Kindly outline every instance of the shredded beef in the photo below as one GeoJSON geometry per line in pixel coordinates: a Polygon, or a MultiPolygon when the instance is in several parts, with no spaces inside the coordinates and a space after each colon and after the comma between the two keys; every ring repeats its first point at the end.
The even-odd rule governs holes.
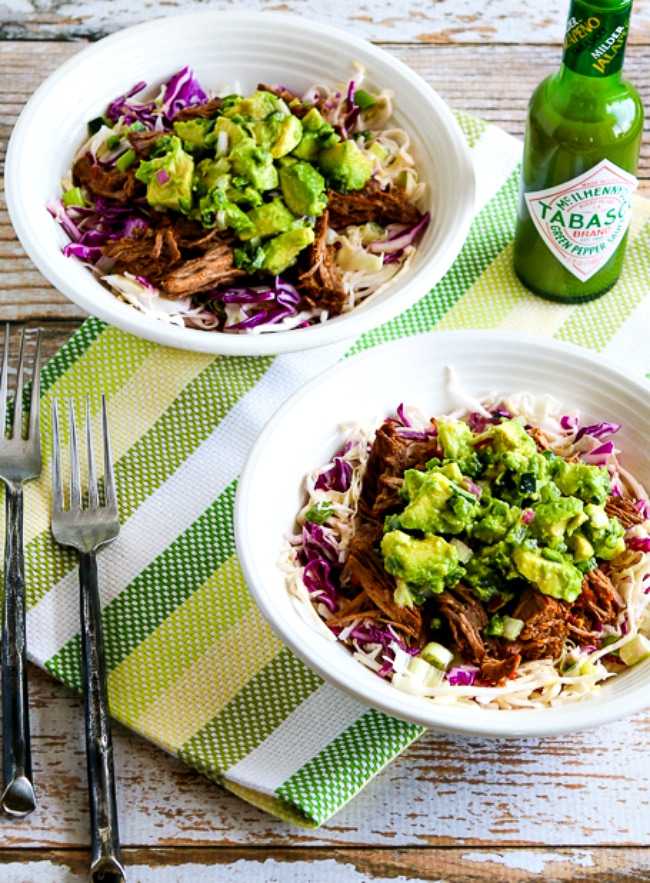
{"type": "Polygon", "coordinates": [[[645,519],[641,512],[637,508],[632,500],[626,498],[610,495],[605,505],[605,511],[608,516],[617,518],[623,527],[629,528],[636,524],[643,523],[645,519]]]}
{"type": "Polygon", "coordinates": [[[174,121],[186,121],[199,118],[208,119],[215,116],[223,103],[223,98],[217,97],[205,103],[200,105],[185,108],[179,111],[174,117],[174,121]]]}
{"type": "Polygon", "coordinates": [[[545,433],[540,428],[532,427],[527,430],[529,435],[532,437],[536,444],[538,451],[550,450],[550,445],[545,433]]]}
{"type": "Polygon", "coordinates": [[[231,246],[225,243],[217,243],[199,257],[184,261],[179,267],[166,274],[161,281],[161,286],[166,296],[171,299],[176,299],[229,284],[245,276],[246,272],[235,267],[233,261],[234,254],[231,246]]]}
{"type": "Polygon", "coordinates": [[[184,257],[192,257],[209,249],[214,243],[215,238],[228,242],[231,238],[227,238],[215,228],[209,229],[204,228],[199,222],[181,216],[174,220],[173,228],[176,241],[184,257]]]}
{"type": "Polygon", "coordinates": [[[509,678],[514,676],[521,661],[548,658],[556,658],[560,655],[568,634],[566,618],[567,610],[563,603],[544,595],[533,587],[525,589],[511,615],[525,623],[519,638],[515,641],[484,637],[484,630],[488,623],[488,615],[483,605],[466,586],[460,584],[432,598],[438,612],[449,624],[457,649],[463,658],[480,666],[482,679],[491,683],[502,684],[509,678]]]}
{"type": "Polygon", "coordinates": [[[422,629],[422,617],[418,608],[399,607],[394,601],[395,579],[385,571],[381,559],[375,550],[379,535],[375,529],[359,531],[351,541],[348,555],[342,577],[343,582],[349,580],[355,585],[359,585],[388,620],[416,639],[420,636],[422,629]]]}
{"type": "Polygon", "coordinates": [[[511,615],[516,619],[522,620],[525,624],[517,640],[511,643],[511,650],[516,650],[523,660],[534,660],[546,658],[556,659],[560,656],[568,635],[567,616],[567,606],[562,602],[542,593],[536,587],[528,587],[522,593],[511,615]]]}
{"type": "Polygon", "coordinates": [[[171,227],[155,229],[148,227],[135,229],[132,237],[110,241],[102,247],[102,254],[114,260],[113,270],[118,273],[130,272],[134,275],[146,277],[152,284],[157,284],[168,270],[179,262],[181,255],[171,227]]]}
{"type": "Polygon", "coordinates": [[[317,220],[314,228],[315,240],[306,251],[306,255],[308,262],[308,269],[299,275],[296,287],[309,305],[335,313],[340,313],[345,305],[347,297],[344,289],[339,271],[334,262],[334,247],[326,245],[326,238],[329,214],[327,208],[317,220]]]}
{"type": "Polygon", "coordinates": [[[146,158],[151,154],[158,141],[162,138],[168,137],[168,133],[162,131],[144,130],[133,130],[128,133],[128,139],[136,155],[139,159],[146,158]]]}
{"type": "Polygon", "coordinates": [[[121,173],[117,168],[104,169],[93,161],[92,156],[85,154],[76,161],[73,167],[73,178],[76,185],[86,187],[96,196],[114,199],[120,203],[124,203],[145,192],[145,185],[135,178],[135,166],[121,173]]]}
{"type": "Polygon", "coordinates": [[[433,598],[437,611],[447,619],[459,651],[464,658],[480,665],[485,659],[488,654],[487,648],[481,633],[488,622],[488,616],[481,602],[472,595],[470,590],[462,584],[458,584],[452,589],[447,589],[433,598]]]}
{"type": "Polygon", "coordinates": [[[370,180],[361,191],[350,191],[344,194],[331,190],[327,190],[330,226],[337,231],[351,225],[359,225],[371,222],[383,225],[394,223],[409,225],[417,223],[422,217],[417,207],[410,202],[402,188],[392,188],[382,191],[376,181],[370,180]]]}
{"type": "Polygon", "coordinates": [[[481,662],[481,675],[484,680],[494,684],[501,685],[508,679],[514,677],[521,660],[520,654],[514,654],[501,659],[495,659],[488,657],[481,662]]]}
{"type": "Polygon", "coordinates": [[[597,567],[584,576],[581,593],[574,603],[571,608],[572,624],[589,632],[598,624],[611,624],[616,622],[619,614],[625,605],[623,600],[607,575],[601,568],[597,567]]]}
{"type": "Polygon", "coordinates": [[[403,507],[404,501],[398,494],[403,482],[403,473],[408,468],[423,469],[429,460],[441,453],[436,437],[425,440],[415,440],[399,435],[394,423],[384,423],[377,431],[367,463],[359,509],[362,517],[370,520],[383,522],[384,516],[391,511],[403,507]]]}
{"type": "Polygon", "coordinates": [[[270,87],[263,84],[258,84],[258,91],[265,91],[275,95],[280,99],[284,100],[293,115],[299,118],[304,117],[314,106],[322,113],[326,108],[326,102],[320,98],[315,103],[305,103],[299,98],[285,88],[281,87],[270,87]]]}

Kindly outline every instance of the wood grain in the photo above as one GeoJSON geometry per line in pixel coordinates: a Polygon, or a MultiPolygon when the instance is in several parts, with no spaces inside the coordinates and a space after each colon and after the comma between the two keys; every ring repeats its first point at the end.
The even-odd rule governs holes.
{"type": "MultiPolygon", "coordinates": [[[[374,779],[355,799],[315,832],[296,828],[253,808],[123,727],[115,726],[114,738],[122,836],[131,883],[215,883],[280,881],[284,883],[383,883],[388,880],[526,883],[533,880],[627,882],[650,879],[650,711],[590,732],[538,740],[489,741],[429,732],[374,779]]],[[[478,115],[521,138],[528,98],[538,81],[557,66],[565,0],[543,4],[505,0],[412,0],[404,6],[381,0],[360,7],[287,0],[281,4],[243,2],[237,8],[294,11],[374,40],[420,73],[454,108],[478,115]]],[[[65,3],[61,0],[10,0],[0,7],[0,321],[44,328],[44,357],[52,356],[81,323],[84,313],[53,289],[34,267],[15,238],[2,196],[3,166],[7,140],[22,106],[43,79],[93,38],[160,13],[161,7],[117,0],[65,3]]],[[[29,669],[38,810],[23,821],[0,818],[0,880],[4,883],[79,883],[87,878],[88,830],[82,704],[78,696],[35,667],[29,669]]],[[[650,108],[650,0],[635,0],[633,41],[627,51],[626,70],[650,108]]],[[[641,193],[650,198],[650,136],[646,130],[640,163],[641,193]]],[[[171,14],[195,8],[234,9],[234,3],[171,1],[163,9],[171,14]]]]}
{"type": "MultiPolygon", "coordinates": [[[[523,136],[528,98],[538,81],[557,66],[560,50],[557,46],[535,48],[536,64],[530,64],[530,48],[523,46],[452,46],[439,44],[415,46],[387,44],[383,47],[414,69],[456,109],[482,117],[518,137],[523,136]]],[[[54,319],[72,322],[71,328],[85,317],[85,313],[52,288],[24,253],[13,232],[2,194],[6,144],[21,108],[43,79],[84,46],[79,43],[62,43],[0,42],[0,211],[0,322],[26,320],[38,322],[54,319]],[[39,65],[34,65],[36,52],[39,65]]],[[[650,107],[650,70],[645,62],[647,47],[635,44],[628,51],[626,70],[638,89],[646,105],[650,107]]],[[[650,133],[646,128],[639,165],[640,195],[650,196],[650,133]]]]}
{"type": "MultiPolygon", "coordinates": [[[[435,0],[408,0],[402,4],[390,0],[379,0],[358,4],[339,2],[324,3],[313,0],[169,0],[162,4],[139,4],[121,0],[77,0],[71,3],[66,0],[8,0],[5,6],[0,6],[0,40],[94,40],[127,26],[158,17],[205,10],[291,13],[376,42],[407,42],[429,44],[497,44],[501,43],[538,45],[559,42],[562,37],[569,4],[567,0],[549,0],[544,4],[529,0],[435,0]]],[[[635,0],[631,39],[641,42],[650,39],[650,0],[635,0]]]]}

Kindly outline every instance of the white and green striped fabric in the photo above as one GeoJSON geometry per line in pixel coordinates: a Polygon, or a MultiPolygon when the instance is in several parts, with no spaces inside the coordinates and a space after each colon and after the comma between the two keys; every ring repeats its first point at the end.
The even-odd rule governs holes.
{"type": "Polygon", "coordinates": [[[650,299],[647,295],[650,234],[650,203],[637,198],[624,276],[607,296],[583,306],[554,305],[530,295],[512,275],[511,255],[521,144],[500,130],[472,118],[458,116],[475,156],[479,192],[476,216],[465,247],[446,277],[411,309],[355,341],[315,351],[271,358],[213,357],[172,350],[136,339],[91,318],[43,371],[43,436],[45,463],[41,480],[27,484],[25,530],[29,657],[69,685],[81,688],[76,558],[54,545],[49,530],[50,399],[74,399],[82,414],[85,393],[92,392],[99,437],[99,392],[107,393],[123,527],[119,540],[101,553],[99,560],[111,708],[115,718],[239,795],[274,814],[306,826],[322,824],[421,733],[420,729],[364,707],[321,681],[283,647],[260,616],[244,583],[234,545],[232,517],[237,479],[250,446],[269,417],[304,382],[339,359],[386,341],[435,329],[500,328],[549,335],[606,353],[638,374],[650,371],[650,299]]]}

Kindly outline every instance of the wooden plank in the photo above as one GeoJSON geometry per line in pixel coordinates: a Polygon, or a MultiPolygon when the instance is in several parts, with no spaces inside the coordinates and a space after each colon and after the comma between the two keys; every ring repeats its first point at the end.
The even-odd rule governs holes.
{"type": "MultiPolygon", "coordinates": [[[[387,883],[391,880],[408,880],[412,883],[530,883],[544,879],[556,883],[634,883],[650,879],[650,855],[647,850],[635,849],[490,850],[452,849],[447,850],[293,849],[272,849],[262,846],[255,849],[150,849],[124,850],[123,856],[129,878],[140,883],[233,883],[255,881],[280,881],[286,883],[387,883]]],[[[84,883],[87,879],[88,853],[75,850],[57,850],[35,851],[2,849],[0,853],[3,883],[84,883]]]]}
{"type": "MultiPolygon", "coordinates": [[[[522,46],[450,46],[446,45],[398,46],[390,44],[385,48],[415,70],[455,108],[482,117],[518,137],[523,135],[526,108],[529,96],[539,79],[557,66],[559,47],[538,47],[536,64],[530,64],[530,49],[522,46]]],[[[37,321],[58,318],[81,321],[85,313],[52,288],[33,265],[16,240],[2,196],[3,188],[2,167],[6,142],[21,108],[45,76],[82,48],[80,44],[45,43],[27,43],[0,43],[0,199],[0,321],[17,321],[21,318],[37,321]],[[35,50],[39,56],[38,68],[34,64],[35,50]]],[[[629,76],[636,82],[646,106],[650,106],[650,73],[644,59],[646,47],[637,45],[630,48],[628,60],[629,76]]],[[[639,194],[650,197],[650,131],[646,131],[641,152],[639,194]]]]}
{"type": "MultiPolygon", "coordinates": [[[[438,0],[434,3],[424,0],[411,0],[398,4],[390,0],[377,0],[359,5],[343,2],[322,3],[317,0],[286,0],[274,5],[266,0],[227,0],[212,3],[210,8],[223,11],[281,12],[299,15],[357,36],[375,41],[473,44],[524,43],[537,45],[559,41],[563,35],[568,9],[568,0],[549,0],[544,4],[506,0],[438,0]]],[[[127,26],[166,15],[205,10],[207,4],[198,0],[166,0],[165,4],[134,4],[124,0],[78,0],[74,3],[58,0],[43,2],[16,0],[0,9],[0,40],[94,40],[127,26]]],[[[639,40],[650,37],[650,1],[635,0],[631,38],[639,40]]]]}
{"type": "MultiPolygon", "coordinates": [[[[393,850],[447,850],[462,845],[469,855],[544,847],[550,850],[627,847],[639,849],[650,842],[650,711],[591,732],[543,739],[487,740],[429,732],[392,763],[344,808],[318,830],[305,830],[277,820],[218,787],[171,756],[117,724],[114,728],[117,787],[123,844],[129,848],[165,846],[177,850],[204,847],[251,849],[262,844],[270,848],[330,849],[375,848],[384,854],[393,850]]],[[[83,849],[87,843],[88,824],[81,698],[42,671],[30,666],[34,772],[39,805],[37,811],[23,820],[0,819],[1,847],[19,850],[52,848],[83,849]]]]}

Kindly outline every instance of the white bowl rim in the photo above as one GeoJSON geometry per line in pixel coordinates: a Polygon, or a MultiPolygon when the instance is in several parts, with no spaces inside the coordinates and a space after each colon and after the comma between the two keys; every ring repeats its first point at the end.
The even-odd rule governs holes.
{"type": "Polygon", "coordinates": [[[471,151],[451,110],[438,94],[422,77],[396,57],[367,41],[328,25],[322,25],[296,15],[279,12],[224,12],[209,9],[156,18],[130,26],[103,38],[68,59],[37,88],[22,110],[10,136],[5,165],[5,194],[9,216],[23,247],[40,272],[63,294],[89,313],[136,336],[161,344],[199,352],[230,355],[265,355],[304,350],[354,338],[366,331],[389,320],[427,294],[449,269],[465,241],[474,213],[476,190],[475,172],[471,151]],[[148,40],[185,22],[200,24],[215,21],[227,25],[266,22],[318,34],[334,40],[400,74],[430,103],[445,122],[447,136],[452,140],[457,179],[458,224],[453,232],[446,230],[433,257],[416,268],[410,268],[403,281],[396,283],[400,290],[399,303],[391,298],[372,303],[370,299],[351,312],[319,325],[283,332],[248,335],[213,333],[170,325],[146,316],[112,298],[97,301],[90,291],[80,290],[69,282],[64,267],[55,256],[41,250],[38,239],[32,232],[29,215],[20,199],[23,183],[28,181],[29,171],[21,161],[26,141],[33,137],[34,127],[38,125],[39,108],[52,97],[75,69],[146,35],[148,40]],[[365,317],[372,314],[371,324],[365,317]]]}
{"type": "MultiPolygon", "coordinates": [[[[369,696],[345,677],[345,672],[331,673],[311,651],[315,633],[300,635],[286,627],[278,615],[271,592],[265,590],[256,567],[252,565],[252,539],[246,531],[246,511],[254,483],[256,466],[268,441],[289,414],[326,382],[384,361],[394,365],[400,350],[410,350],[415,340],[444,341],[449,348],[461,349],[474,343],[488,343],[498,351],[507,352],[513,342],[522,343],[529,353],[546,353],[570,359],[596,373],[606,371],[609,376],[624,384],[642,399],[649,400],[650,386],[642,377],[631,376],[618,364],[572,343],[525,333],[506,331],[428,331],[427,332],[377,345],[338,362],[305,384],[290,397],[266,424],[250,451],[239,478],[235,501],[235,540],[240,563],[248,586],[262,614],[280,639],[312,670],[350,696],[389,715],[420,726],[463,735],[496,738],[544,737],[591,729],[639,712],[650,706],[648,690],[636,690],[633,695],[603,695],[602,690],[586,700],[550,708],[509,711],[481,709],[458,705],[450,706],[436,705],[392,688],[369,696]]],[[[647,668],[650,677],[650,661],[640,664],[647,668]]]]}

